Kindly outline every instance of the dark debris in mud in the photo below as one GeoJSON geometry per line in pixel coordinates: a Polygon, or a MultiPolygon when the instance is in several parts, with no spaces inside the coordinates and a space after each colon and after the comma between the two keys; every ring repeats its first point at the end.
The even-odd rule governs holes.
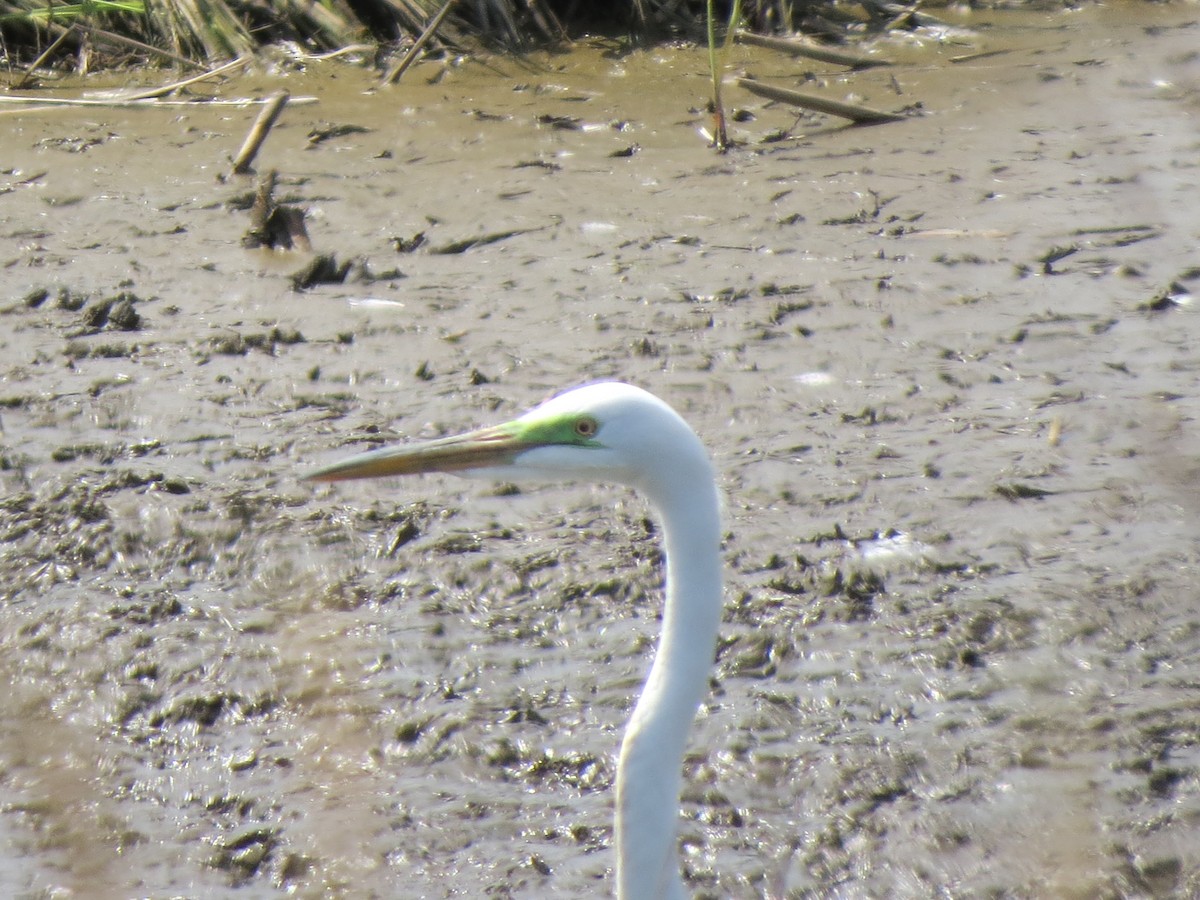
{"type": "Polygon", "coordinates": [[[538,231],[543,229],[509,229],[456,240],[440,245],[428,248],[428,252],[438,255],[455,255],[510,239],[522,235],[538,231]]]}
{"type": "Polygon", "coordinates": [[[1194,298],[1192,291],[1179,282],[1175,282],[1157,293],[1150,299],[1136,308],[1140,311],[1155,313],[1163,313],[1181,308],[1192,303],[1194,298]]]}
{"type": "Polygon", "coordinates": [[[393,249],[399,253],[410,253],[414,252],[425,245],[427,239],[424,231],[416,233],[409,237],[394,236],[390,239],[393,249]]]}
{"type": "Polygon", "coordinates": [[[209,353],[224,356],[243,356],[254,350],[260,351],[269,355],[274,355],[279,347],[305,343],[305,338],[298,330],[290,326],[274,326],[268,330],[257,332],[232,332],[207,338],[200,344],[199,361],[203,362],[209,353]]]}
{"type": "Polygon", "coordinates": [[[139,309],[151,303],[128,288],[106,297],[95,299],[85,293],[66,286],[61,286],[53,290],[46,287],[30,288],[19,304],[5,311],[10,314],[23,310],[30,311],[45,309],[53,313],[79,313],[72,319],[53,314],[52,320],[67,340],[63,353],[69,359],[108,359],[133,357],[139,351],[140,344],[109,341],[96,341],[91,339],[101,335],[144,331],[147,324],[146,315],[139,309]],[[52,306],[45,305],[52,295],[55,299],[52,306]]]}
{"type": "Polygon", "coordinates": [[[135,331],[140,329],[144,323],[142,317],[135,308],[135,304],[143,302],[139,297],[127,290],[116,295],[89,305],[83,311],[83,330],[78,334],[95,334],[106,328],[123,331],[135,331]]]}
{"type": "Polygon", "coordinates": [[[349,135],[369,134],[371,129],[363,126],[348,124],[327,123],[310,130],[307,135],[307,148],[312,149],[325,142],[349,135]]]}
{"type": "Polygon", "coordinates": [[[405,278],[405,274],[398,269],[394,268],[377,273],[372,270],[367,260],[363,258],[357,258],[339,261],[335,253],[323,253],[315,256],[290,277],[293,291],[302,292],[322,284],[341,284],[348,281],[356,283],[369,284],[380,281],[393,281],[405,278]]]}

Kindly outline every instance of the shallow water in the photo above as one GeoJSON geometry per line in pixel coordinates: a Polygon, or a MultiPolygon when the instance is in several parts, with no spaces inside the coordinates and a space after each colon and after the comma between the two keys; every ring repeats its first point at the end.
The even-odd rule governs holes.
{"type": "Polygon", "coordinates": [[[65,109],[0,115],[4,306],[0,382],[0,661],[10,684],[0,716],[0,892],[7,896],[573,896],[610,894],[613,753],[656,635],[659,552],[641,500],[616,488],[550,486],[518,494],[455,478],[312,489],[297,474],[376,440],[428,436],[509,417],[557,388],[609,376],[638,382],[675,404],[712,446],[727,497],[729,600],[714,688],[693,738],[681,831],[689,883],[702,896],[1192,897],[1200,891],[1200,612],[1197,607],[1194,290],[1200,281],[1198,17],[1194,5],[1126,5],[1067,13],[962,13],[952,32],[877,45],[897,67],[849,74],[739,46],[731,64],[765,79],[891,110],[920,102],[923,114],[893,126],[849,130],[730,90],[740,149],[719,157],[704,145],[705,54],[585,43],[572,53],[418,66],[397,89],[375,92],[368,72],[315,62],[221,85],[220,97],[244,97],[282,87],[320,102],[288,107],[258,162],[280,172],[279,196],[305,208],[314,249],[405,275],[292,291],[289,277],[307,258],[242,249],[249,214],[226,204],[254,182],[219,180],[255,113],[245,108],[65,109]],[[120,289],[134,293],[135,331],[86,317],[120,289]],[[370,129],[308,146],[309,130],[332,122],[370,129]],[[430,249],[512,230],[512,236],[448,255],[430,249]],[[423,232],[425,247],[398,254],[392,241],[423,232]]]}

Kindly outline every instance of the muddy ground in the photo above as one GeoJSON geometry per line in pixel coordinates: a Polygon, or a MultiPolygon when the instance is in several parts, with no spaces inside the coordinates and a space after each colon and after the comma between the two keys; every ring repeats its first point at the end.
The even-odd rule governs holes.
{"type": "Polygon", "coordinates": [[[308,467],[369,446],[504,420],[557,388],[614,376],[646,386],[682,410],[713,449],[727,499],[728,602],[713,690],[693,735],[681,832],[688,883],[704,897],[1193,897],[1200,894],[1200,622],[1195,291],[1200,287],[1200,9],[1141,3],[1063,13],[957,13],[959,29],[876,45],[899,66],[856,73],[739,47],[730,64],[780,84],[914,114],[901,124],[852,130],[733,91],[739,149],[720,157],[704,145],[705,55],[693,48],[636,48],[601,40],[569,53],[420,65],[391,91],[348,62],[299,61],[203,91],[227,99],[286,89],[319,102],[288,107],[257,163],[279,171],[278,197],[305,209],[314,250],[353,263],[346,282],[291,289],[308,255],[243,249],[252,179],[221,179],[256,111],[238,106],[0,110],[0,424],[0,663],[8,686],[0,712],[0,895],[16,897],[566,897],[610,894],[613,754],[656,635],[661,555],[643,502],[621,489],[581,486],[515,491],[450,477],[318,488],[297,479],[308,467]],[[331,124],[365,128],[309,140],[331,124]]]}

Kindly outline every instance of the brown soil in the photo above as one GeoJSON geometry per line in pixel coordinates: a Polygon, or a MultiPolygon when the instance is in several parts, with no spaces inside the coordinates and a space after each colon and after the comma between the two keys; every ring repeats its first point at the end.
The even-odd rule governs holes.
{"type": "Polygon", "coordinates": [[[613,752],[656,634],[660,553],[642,501],[616,488],[550,486],[521,493],[448,478],[315,489],[298,478],[310,466],[367,446],[503,420],[557,388],[612,376],[649,387],[684,413],[712,447],[727,495],[728,608],[713,691],[694,732],[681,830],[689,884],[707,897],[1191,897],[1200,894],[1200,637],[1195,292],[1200,284],[1200,26],[1194,5],[1120,5],[1069,13],[961,13],[960,29],[876,46],[899,66],[852,74],[739,46],[730,63],[763,79],[889,110],[921,104],[910,121],[849,129],[730,90],[741,148],[720,157],[704,145],[705,53],[595,42],[570,53],[419,66],[389,91],[344,62],[301,63],[220,88],[225,97],[287,89],[320,102],[288,106],[257,163],[278,170],[275,201],[305,210],[308,238],[347,280],[292,289],[311,255],[244,249],[254,179],[219,180],[255,113],[239,106],[1,110],[0,661],[9,686],[0,710],[0,894],[7,896],[565,897],[610,894],[613,752]]]}

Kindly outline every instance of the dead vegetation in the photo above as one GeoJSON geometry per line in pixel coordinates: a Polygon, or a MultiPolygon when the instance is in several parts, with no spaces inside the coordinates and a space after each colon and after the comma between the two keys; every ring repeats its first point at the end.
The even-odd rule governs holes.
{"type": "MultiPolygon", "coordinates": [[[[362,0],[328,3],[287,0],[252,3],[241,0],[176,0],[148,4],[141,0],[93,0],[50,6],[39,0],[0,0],[0,55],[11,74],[10,85],[24,87],[36,69],[85,72],[101,67],[164,62],[189,68],[251,55],[268,45],[285,46],[300,54],[326,54],[393,46],[399,60],[424,39],[432,50],[457,50],[479,46],[505,51],[565,41],[585,33],[621,34],[640,39],[683,38],[699,40],[704,34],[706,4],[701,0],[629,0],[608,4],[581,3],[576,0],[362,0]]],[[[804,33],[836,46],[856,36],[935,23],[936,3],[906,5],[882,0],[750,0],[742,5],[742,27],[756,33],[804,33]]],[[[717,4],[719,22],[728,17],[728,4],[717,4]]]]}

